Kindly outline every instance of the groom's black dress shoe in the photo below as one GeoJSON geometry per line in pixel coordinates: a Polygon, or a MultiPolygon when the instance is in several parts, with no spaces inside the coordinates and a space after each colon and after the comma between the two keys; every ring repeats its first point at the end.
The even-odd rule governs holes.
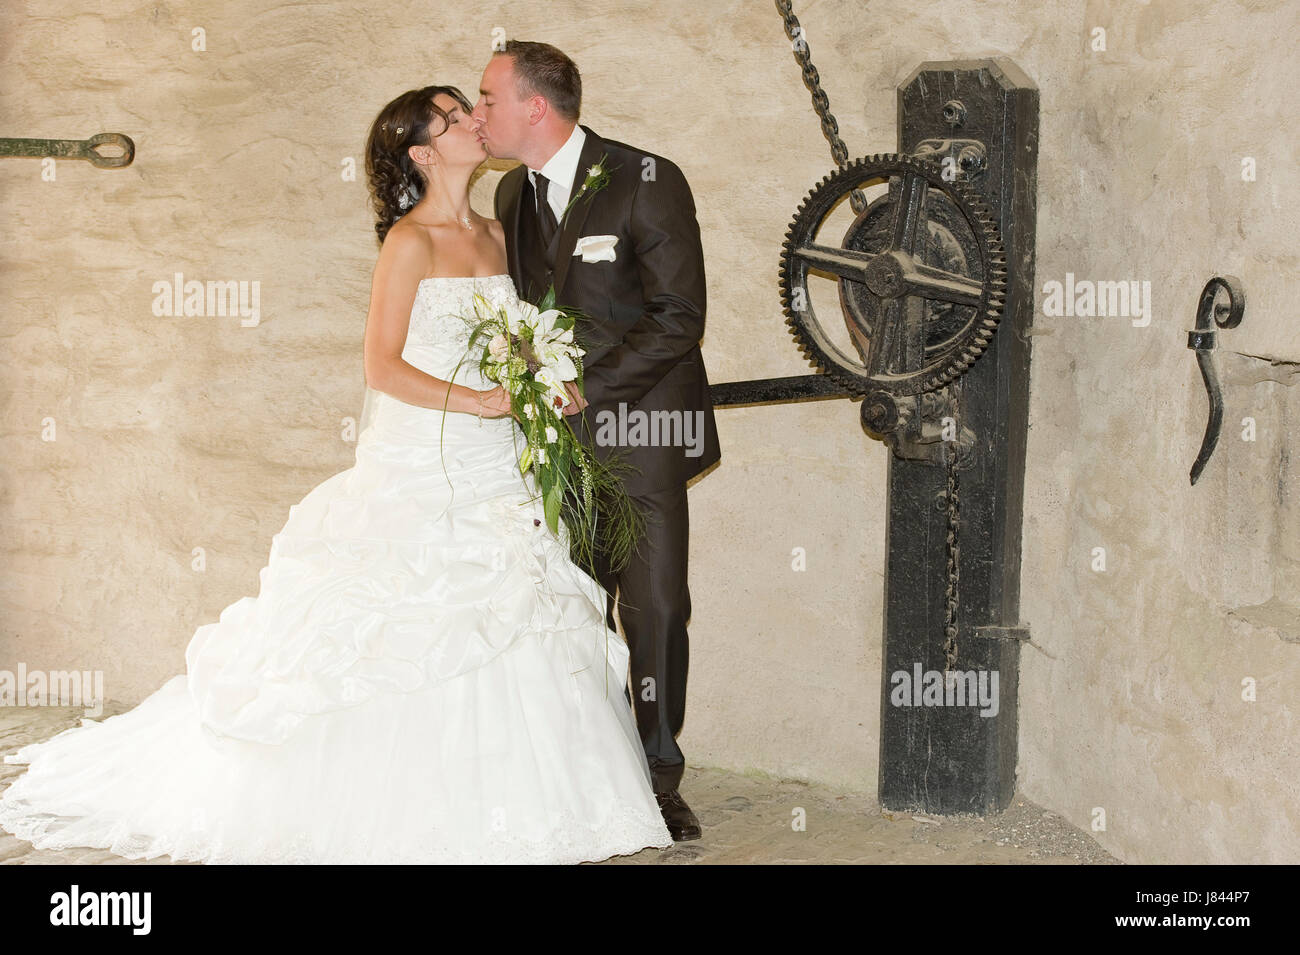
{"type": "Polygon", "coordinates": [[[701,828],[697,818],[675,789],[668,791],[655,793],[661,812],[673,841],[687,841],[701,838],[701,828]]]}

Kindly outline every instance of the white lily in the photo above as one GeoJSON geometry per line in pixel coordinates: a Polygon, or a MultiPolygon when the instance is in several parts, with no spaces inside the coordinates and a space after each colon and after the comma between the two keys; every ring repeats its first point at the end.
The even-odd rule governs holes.
{"type": "Polygon", "coordinates": [[[505,309],[507,328],[511,335],[518,335],[521,326],[535,327],[539,313],[536,307],[530,303],[520,300],[520,301],[507,303],[505,309]]]}
{"type": "MultiPolygon", "coordinates": [[[[573,328],[557,328],[554,319],[547,313],[540,317],[546,321],[536,329],[533,342],[533,350],[543,364],[551,366],[561,380],[567,381],[576,379],[576,367],[572,359],[586,352],[573,344],[573,328]]],[[[560,314],[556,311],[555,318],[560,314]]]]}
{"type": "Polygon", "coordinates": [[[570,397],[564,386],[564,380],[558,375],[555,366],[544,365],[534,374],[534,380],[547,389],[546,396],[548,405],[555,407],[554,399],[558,397],[564,401],[560,408],[568,404],[570,397]]]}
{"type": "Polygon", "coordinates": [[[577,374],[576,366],[568,355],[562,352],[554,355],[548,355],[541,360],[550,362],[543,367],[551,370],[556,378],[564,382],[576,380],[577,374]]]}
{"type": "Polygon", "coordinates": [[[534,375],[535,381],[544,386],[549,390],[553,390],[561,385],[556,376],[554,369],[544,364],[534,375]]]}
{"type": "Polygon", "coordinates": [[[555,323],[562,313],[556,309],[549,309],[545,311],[537,313],[536,318],[530,325],[534,330],[534,341],[551,337],[555,332],[555,323]]]}

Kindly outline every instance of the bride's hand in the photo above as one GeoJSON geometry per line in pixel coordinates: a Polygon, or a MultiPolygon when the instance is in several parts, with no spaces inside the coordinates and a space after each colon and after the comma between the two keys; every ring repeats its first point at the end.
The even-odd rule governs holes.
{"type": "Polygon", "coordinates": [[[481,418],[499,418],[512,414],[512,408],[511,397],[502,386],[498,385],[490,389],[479,392],[479,400],[481,408],[481,418]]]}

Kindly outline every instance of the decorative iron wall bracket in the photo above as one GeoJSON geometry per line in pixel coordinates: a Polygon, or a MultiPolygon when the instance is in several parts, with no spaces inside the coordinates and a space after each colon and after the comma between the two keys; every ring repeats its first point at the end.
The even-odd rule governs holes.
{"type": "Polygon", "coordinates": [[[1194,329],[1188,332],[1187,348],[1194,349],[1209,400],[1209,410],[1206,428],[1199,453],[1190,470],[1190,484],[1196,484],[1216,446],[1221,429],[1223,413],[1222,393],[1213,360],[1213,351],[1217,343],[1217,335],[1214,326],[1225,329],[1238,327],[1244,314],[1245,295],[1241,280],[1233,275],[1214,276],[1203,288],[1198,305],[1194,329]],[[1224,303],[1218,301],[1221,293],[1226,294],[1228,301],[1224,303]]]}

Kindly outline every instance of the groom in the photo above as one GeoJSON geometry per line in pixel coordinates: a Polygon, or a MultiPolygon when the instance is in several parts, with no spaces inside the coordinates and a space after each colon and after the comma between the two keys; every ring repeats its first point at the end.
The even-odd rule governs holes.
{"type": "Polygon", "coordinates": [[[629,649],[633,706],[661,812],[674,841],[700,838],[700,823],[677,791],[686,763],[675,739],[683,724],[688,663],[687,623],[691,610],[687,581],[688,525],[686,481],[721,458],[699,341],[704,331],[706,290],[701,243],[691,191],[679,168],[667,159],[600,136],[578,122],[582,84],[575,63],[552,45],[511,40],[487,64],[472,117],[490,156],[521,161],[498,183],[494,210],[504,229],[509,268],[521,298],[536,303],[553,282],[559,304],[585,313],[574,332],[583,349],[585,403],[577,394],[565,413],[582,413],[574,428],[602,460],[615,451],[637,469],[623,481],[629,496],[646,510],[646,531],[630,564],[619,574],[610,573],[607,555],[597,557],[597,576],[607,592],[607,621],[612,629],[615,593],[629,649]],[[565,208],[598,162],[611,173],[607,185],[581,195],[565,215],[565,208]],[[649,434],[635,423],[650,420],[649,434]]]}

